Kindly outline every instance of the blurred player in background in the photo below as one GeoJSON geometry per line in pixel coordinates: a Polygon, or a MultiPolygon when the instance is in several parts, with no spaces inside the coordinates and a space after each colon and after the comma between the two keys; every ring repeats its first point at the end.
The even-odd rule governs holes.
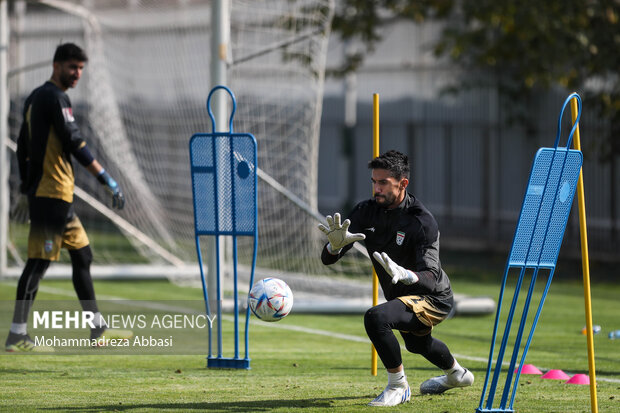
{"type": "Polygon", "coordinates": [[[368,166],[372,171],[372,181],[374,188],[374,198],[358,204],[343,223],[339,213],[326,217],[327,225],[319,225],[319,229],[326,234],[329,241],[323,249],[321,257],[323,263],[328,265],[336,262],[353,246],[353,242],[363,240],[377,274],[387,302],[371,308],[366,312],[364,319],[366,331],[387,371],[388,383],[384,391],[369,404],[373,406],[391,406],[403,403],[410,399],[410,390],[403,366],[399,342],[392,330],[399,330],[408,351],[420,354],[443,371],[443,375],[426,380],[420,387],[421,394],[440,394],[451,388],[471,386],[474,380],[473,373],[459,365],[445,344],[431,335],[433,327],[448,316],[453,306],[453,295],[448,277],[441,267],[439,257],[439,235],[438,226],[433,216],[415,196],[407,191],[410,170],[407,156],[397,151],[390,151],[369,162],[368,166]]]}
{"type": "Polygon", "coordinates": [[[62,247],[67,248],[71,259],[73,284],[83,310],[94,312],[94,327],[91,331],[91,339],[112,338],[123,339],[132,337],[132,331],[108,329],[98,309],[89,267],[93,258],[87,235],[73,209],[74,177],[71,155],[104,185],[112,196],[114,207],[121,209],[124,205],[124,197],[119,185],[92,156],[73,117],[71,102],[65,90],[76,86],[88,59],[84,51],[75,44],[67,43],[57,47],[53,60],[53,72],[50,80],[34,90],[25,102],[17,152],[21,182],[21,192],[28,196],[30,227],[28,243],[28,259],[18,283],[13,320],[6,343],[6,350],[10,352],[53,351],[51,347],[36,346],[27,331],[27,320],[41,280],[51,261],[57,261],[62,247]]]}

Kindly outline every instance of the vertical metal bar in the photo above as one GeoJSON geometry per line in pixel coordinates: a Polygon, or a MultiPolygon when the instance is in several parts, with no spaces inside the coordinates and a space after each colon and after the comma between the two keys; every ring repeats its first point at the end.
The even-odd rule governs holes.
{"type": "MultiPolygon", "coordinates": [[[[253,162],[254,166],[253,183],[253,197],[254,201],[253,206],[253,248],[252,263],[249,287],[251,289],[254,283],[254,279],[257,256],[258,233],[257,222],[257,216],[258,212],[257,207],[257,178],[258,164],[256,142],[252,136],[253,150],[253,162]]],[[[249,363],[249,321],[250,313],[249,302],[246,309],[245,334],[245,358],[249,363]]]]}
{"type": "Polygon", "coordinates": [[[8,79],[8,56],[9,40],[8,1],[4,1],[0,0],[0,274],[5,274],[8,266],[7,255],[8,246],[9,216],[9,158],[5,140],[8,140],[8,111],[9,102],[8,79]]]}
{"type": "Polygon", "coordinates": [[[452,225],[453,211],[453,158],[452,125],[448,123],[444,125],[444,164],[445,168],[444,173],[444,186],[443,184],[444,192],[444,217],[445,221],[452,225]]]}
{"type": "MultiPolygon", "coordinates": [[[[379,131],[380,133],[379,124],[379,94],[375,93],[373,96],[373,158],[379,156],[379,131]]],[[[373,307],[378,304],[378,277],[373,267],[372,285],[373,297],[373,307]]],[[[377,376],[377,353],[374,345],[371,345],[371,376],[377,376]]],[[[373,189],[373,196],[374,194],[374,187],[373,189]]]]}
{"type": "MultiPolygon", "coordinates": [[[[415,148],[416,144],[416,125],[410,121],[406,123],[406,142],[407,152],[413,160],[413,169],[417,163],[413,158],[415,158],[417,152],[415,148]]],[[[410,179],[409,187],[411,192],[417,193],[419,191],[416,191],[418,183],[418,179],[410,179]]],[[[415,170],[411,170],[411,174],[413,177],[417,177],[415,170]]]]}
{"type": "MultiPolygon", "coordinates": [[[[583,175],[583,168],[580,169],[577,186],[578,206],[580,227],[582,260],[582,266],[584,290],[584,299],[586,319],[588,357],[590,384],[591,409],[593,413],[598,413],[598,406],[596,390],[596,380],[594,350],[592,323],[591,298],[588,248],[586,219],[585,202],[583,175]]],[[[576,150],[581,150],[580,141],[579,125],[577,123],[573,138],[573,145],[576,150]]],[[[577,99],[573,98],[570,103],[573,124],[577,120],[578,114],[577,99]]]]}
{"type": "Polygon", "coordinates": [[[219,236],[215,236],[215,250],[217,259],[216,260],[216,268],[217,272],[216,281],[217,308],[218,328],[218,358],[223,358],[223,350],[222,327],[222,308],[221,287],[220,272],[221,266],[219,254],[220,248],[219,236]]]}
{"type": "Polygon", "coordinates": [[[235,347],[234,358],[239,359],[239,329],[238,320],[239,316],[238,311],[238,283],[237,260],[237,237],[236,214],[236,187],[235,170],[234,165],[235,161],[234,152],[235,154],[233,137],[231,133],[228,138],[229,155],[230,175],[230,181],[232,192],[231,201],[232,217],[232,242],[233,264],[233,286],[234,318],[234,343],[235,347]]]}
{"type": "MultiPolygon", "coordinates": [[[[228,45],[230,34],[230,15],[229,0],[213,0],[211,11],[210,66],[210,80],[213,87],[227,84],[227,68],[226,68],[228,45]]],[[[208,267],[207,282],[210,291],[215,295],[217,282],[214,278],[220,274],[220,270],[216,268],[216,262],[221,260],[225,263],[225,258],[223,252],[215,248],[215,240],[219,237],[216,234],[213,238],[209,237],[207,241],[208,259],[207,263],[208,267]]],[[[217,133],[215,125],[226,125],[226,102],[227,96],[223,93],[217,93],[213,96],[214,100],[213,110],[214,114],[213,128],[212,132],[217,133]]],[[[218,302],[218,297],[212,296],[211,304],[218,302]]],[[[216,216],[218,210],[216,203],[216,216]]]]}
{"type": "MultiPolygon", "coordinates": [[[[214,234],[214,250],[210,256],[211,259],[215,258],[215,268],[213,268],[212,261],[208,270],[216,269],[214,273],[209,273],[208,276],[211,282],[215,281],[215,295],[217,314],[218,336],[218,357],[222,358],[222,303],[221,296],[220,273],[221,268],[220,263],[220,253],[219,236],[214,234]]],[[[218,153],[217,137],[212,138],[212,153],[214,173],[214,215],[215,226],[214,231],[217,235],[220,231],[219,218],[218,210],[219,204],[218,166],[218,160],[217,151],[218,153]]]]}
{"type": "MultiPolygon", "coordinates": [[[[254,281],[255,268],[256,264],[257,254],[257,249],[258,237],[256,228],[254,232],[253,243],[253,250],[252,265],[250,279],[249,287],[252,288],[254,281]]],[[[249,327],[250,309],[249,302],[246,309],[245,322],[245,359],[249,361],[249,327]]]]}
{"type": "Polygon", "coordinates": [[[232,239],[233,245],[233,284],[234,306],[234,343],[235,347],[234,354],[234,358],[237,359],[239,358],[239,316],[238,293],[238,288],[237,255],[237,236],[233,235],[232,239]]]}
{"type": "MultiPolygon", "coordinates": [[[[357,120],[357,76],[354,71],[345,75],[344,80],[344,119],[342,152],[346,160],[347,168],[347,183],[345,204],[347,210],[350,210],[354,204],[357,191],[356,187],[357,175],[355,172],[356,168],[354,156],[355,150],[355,135],[357,120]]],[[[346,55],[353,53],[353,43],[350,41],[345,41],[344,50],[346,55]]]]}

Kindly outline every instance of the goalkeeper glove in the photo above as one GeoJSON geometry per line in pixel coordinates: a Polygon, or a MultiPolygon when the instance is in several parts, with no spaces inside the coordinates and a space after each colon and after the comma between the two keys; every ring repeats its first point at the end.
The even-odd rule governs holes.
{"type": "Polygon", "coordinates": [[[338,254],[343,247],[356,241],[360,241],[365,239],[365,235],[362,233],[353,234],[347,231],[351,223],[349,219],[346,219],[341,225],[341,217],[339,213],[335,213],[333,219],[329,214],[326,218],[327,226],[319,223],[318,228],[327,236],[329,243],[327,247],[329,252],[334,255],[338,254]]]}
{"type": "Polygon", "coordinates": [[[102,169],[97,178],[100,183],[106,186],[106,188],[112,197],[112,207],[119,209],[123,209],[125,203],[125,199],[123,194],[118,183],[103,169],[102,169]]]}
{"type": "Polygon", "coordinates": [[[392,283],[395,284],[399,281],[406,285],[410,285],[416,283],[419,279],[417,275],[413,272],[402,267],[397,264],[384,252],[380,253],[376,251],[373,253],[373,257],[381,264],[386,271],[392,278],[392,283]]]}

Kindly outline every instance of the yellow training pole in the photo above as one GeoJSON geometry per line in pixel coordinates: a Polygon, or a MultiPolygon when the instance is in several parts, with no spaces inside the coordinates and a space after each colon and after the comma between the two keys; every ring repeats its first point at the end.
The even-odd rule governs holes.
{"type": "MultiPolygon", "coordinates": [[[[379,156],[379,94],[374,93],[373,96],[373,159],[379,156]]],[[[378,278],[373,266],[372,287],[373,285],[373,306],[378,305],[378,278]]],[[[371,375],[376,376],[377,374],[377,352],[372,344],[371,353],[371,375]]],[[[374,186],[373,188],[373,197],[374,195],[374,186]]]]}
{"type": "MultiPolygon", "coordinates": [[[[577,187],[580,229],[581,240],[582,266],[584,290],[588,357],[590,384],[591,412],[598,413],[596,386],[595,367],[591,302],[589,263],[587,236],[583,176],[583,166],[579,175],[577,187]]],[[[577,121],[578,109],[577,98],[571,99],[571,111],[573,124],[577,121]]],[[[579,127],[577,124],[573,138],[573,145],[576,150],[581,150],[579,127]]]]}

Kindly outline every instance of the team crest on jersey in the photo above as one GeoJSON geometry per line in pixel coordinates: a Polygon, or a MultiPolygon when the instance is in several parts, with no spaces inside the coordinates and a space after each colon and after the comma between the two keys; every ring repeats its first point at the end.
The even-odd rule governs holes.
{"type": "Polygon", "coordinates": [[[72,108],[70,107],[66,108],[62,108],[62,113],[66,123],[74,122],[75,120],[72,113],[72,108]]]}
{"type": "Polygon", "coordinates": [[[52,252],[53,247],[53,243],[52,240],[45,240],[44,245],[44,249],[46,253],[48,253],[52,252]]]}
{"type": "Polygon", "coordinates": [[[396,235],[396,242],[398,246],[402,245],[405,237],[405,232],[401,231],[398,231],[396,235]]]}

